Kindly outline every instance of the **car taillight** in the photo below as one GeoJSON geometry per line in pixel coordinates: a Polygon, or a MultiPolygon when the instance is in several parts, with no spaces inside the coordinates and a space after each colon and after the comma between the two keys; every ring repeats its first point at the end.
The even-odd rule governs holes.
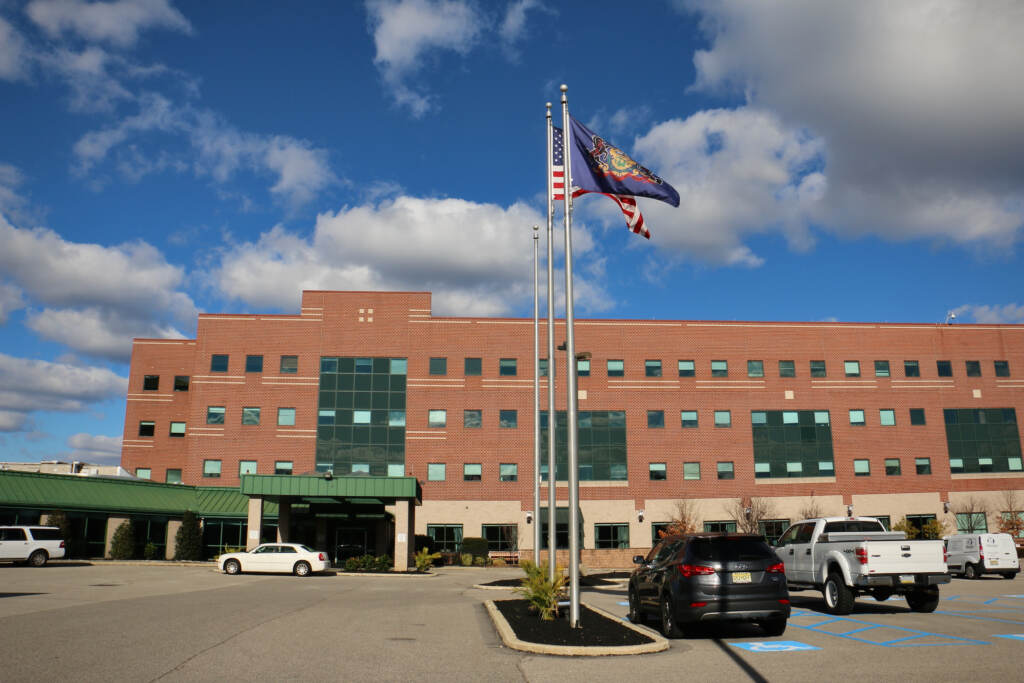
{"type": "Polygon", "coordinates": [[[65,542],[62,540],[60,543],[59,547],[62,549],[66,548],[65,547],[65,542]]]}
{"type": "Polygon", "coordinates": [[[857,559],[861,565],[866,565],[868,562],[868,556],[866,548],[860,547],[855,548],[855,555],[857,559]]]}
{"type": "Polygon", "coordinates": [[[781,604],[788,605],[790,604],[790,600],[788,599],[780,599],[777,601],[781,604]]]}
{"type": "Polygon", "coordinates": [[[325,553],[321,552],[318,555],[318,559],[321,561],[325,561],[326,559],[325,553]]]}
{"type": "Polygon", "coordinates": [[[784,568],[784,563],[780,562],[770,565],[765,571],[769,573],[784,573],[785,569],[784,568]]]}
{"type": "Polygon", "coordinates": [[[682,564],[677,566],[681,575],[688,578],[697,575],[711,575],[715,573],[715,569],[710,566],[700,565],[682,564]]]}

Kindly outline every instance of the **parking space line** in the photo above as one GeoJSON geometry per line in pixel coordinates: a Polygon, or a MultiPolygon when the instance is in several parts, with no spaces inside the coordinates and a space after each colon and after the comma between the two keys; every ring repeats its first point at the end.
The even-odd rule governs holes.
{"type": "Polygon", "coordinates": [[[1024,624],[1024,620],[1003,619],[996,617],[980,616],[976,613],[972,613],[964,611],[954,611],[938,610],[934,613],[970,619],[990,621],[1015,624],[1024,624]]]}
{"type": "Polygon", "coordinates": [[[826,635],[884,647],[928,647],[950,645],[989,644],[984,641],[894,626],[881,625],[848,617],[832,617],[820,622],[805,625],[794,623],[794,619],[806,618],[819,616],[816,612],[802,610],[793,610],[789,622],[790,626],[826,635]],[[863,633],[873,630],[888,630],[910,634],[903,637],[882,641],[875,641],[860,637],[852,636],[853,633],[863,633]],[[838,622],[860,625],[855,629],[842,633],[837,633],[826,630],[821,627],[838,622]],[[924,639],[941,639],[950,642],[916,642],[924,639]]]}

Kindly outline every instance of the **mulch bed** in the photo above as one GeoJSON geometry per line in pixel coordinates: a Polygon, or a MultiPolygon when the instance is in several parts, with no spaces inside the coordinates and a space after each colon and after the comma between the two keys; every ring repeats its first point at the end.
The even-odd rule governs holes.
{"type": "MultiPolygon", "coordinates": [[[[587,575],[580,578],[580,586],[585,586],[594,587],[615,585],[616,582],[609,579],[628,579],[630,574],[627,572],[607,572],[609,573],[587,575]]],[[[518,587],[522,585],[522,578],[513,578],[509,579],[503,579],[481,584],[480,585],[495,587],[518,587]]]]}
{"type": "Polygon", "coordinates": [[[507,621],[518,639],[523,641],[549,645],[572,646],[618,646],[639,645],[654,642],[652,639],[630,628],[622,622],[605,617],[584,605],[580,606],[580,628],[571,628],[567,617],[568,607],[560,608],[560,616],[551,621],[543,621],[536,612],[530,612],[526,599],[495,601],[495,605],[507,621]]]}

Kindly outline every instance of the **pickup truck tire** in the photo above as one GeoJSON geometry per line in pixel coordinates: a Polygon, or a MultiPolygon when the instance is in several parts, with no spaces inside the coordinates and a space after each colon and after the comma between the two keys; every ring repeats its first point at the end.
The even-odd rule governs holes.
{"type": "Polygon", "coordinates": [[[684,635],[676,620],[670,594],[666,593],[662,595],[660,603],[660,611],[662,626],[662,633],[667,638],[679,638],[684,635]]]}
{"type": "Polygon", "coordinates": [[[973,579],[978,579],[980,575],[975,565],[970,563],[966,563],[964,569],[963,576],[968,579],[975,580],[973,579]]]}
{"type": "Polygon", "coordinates": [[[906,599],[908,604],[912,611],[926,613],[934,612],[938,605],[940,599],[938,587],[933,586],[912,591],[906,594],[906,599]]]}
{"type": "Polygon", "coordinates": [[[851,589],[845,585],[842,575],[834,572],[829,574],[822,590],[828,612],[837,615],[845,615],[851,613],[854,605],[854,595],[851,589]]]}
{"type": "Polygon", "coordinates": [[[769,619],[761,623],[761,627],[767,636],[775,637],[783,635],[786,629],[788,619],[780,617],[780,618],[769,619]]]}

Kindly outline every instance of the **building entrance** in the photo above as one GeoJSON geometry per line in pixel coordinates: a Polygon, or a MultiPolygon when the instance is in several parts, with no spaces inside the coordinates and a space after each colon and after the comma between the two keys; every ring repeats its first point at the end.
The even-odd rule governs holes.
{"type": "Polygon", "coordinates": [[[334,559],[333,557],[334,566],[342,566],[345,560],[352,557],[358,557],[368,554],[367,545],[367,529],[364,527],[338,526],[335,531],[334,559]]]}

